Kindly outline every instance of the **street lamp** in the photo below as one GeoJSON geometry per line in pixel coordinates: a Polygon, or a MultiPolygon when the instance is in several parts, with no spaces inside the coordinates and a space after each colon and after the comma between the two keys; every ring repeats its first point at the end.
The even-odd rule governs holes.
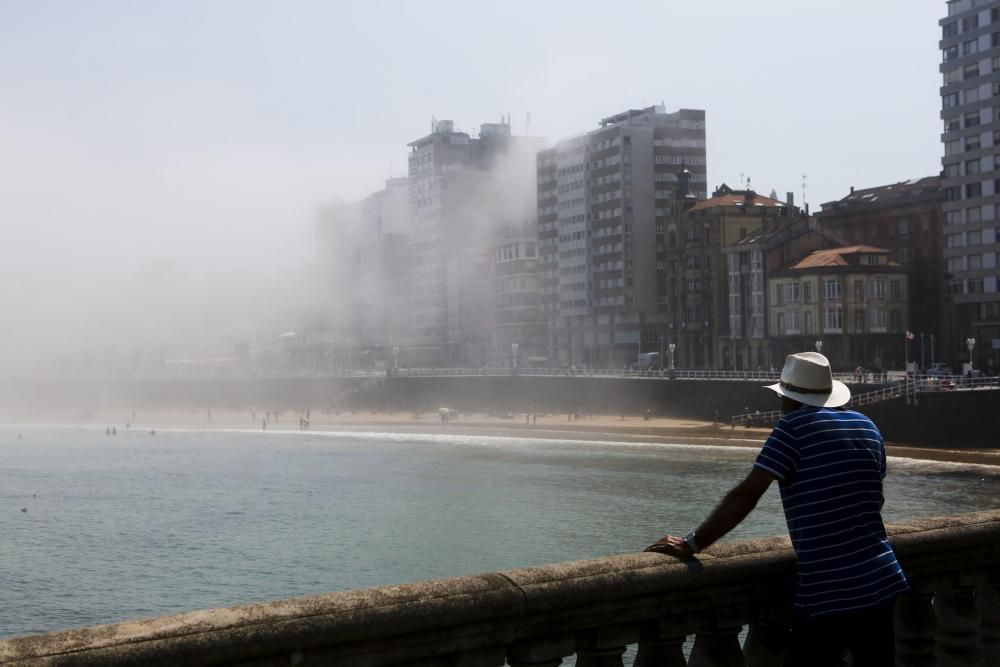
{"type": "Polygon", "coordinates": [[[674,358],[676,347],[675,343],[670,343],[667,347],[669,352],[670,358],[670,370],[675,370],[675,358],[674,358]]]}
{"type": "Polygon", "coordinates": [[[518,350],[519,346],[518,343],[511,343],[512,361],[512,368],[517,368],[517,364],[518,350]]]}
{"type": "Polygon", "coordinates": [[[823,343],[821,340],[817,340],[814,344],[816,352],[821,354],[822,353],[823,343]]]}
{"type": "Polygon", "coordinates": [[[966,339],[966,344],[968,348],[969,354],[969,371],[973,370],[973,351],[975,346],[976,340],[970,337],[971,338],[966,339]]]}
{"type": "Polygon", "coordinates": [[[399,346],[393,346],[392,350],[393,354],[393,368],[398,370],[398,360],[399,346]]]}

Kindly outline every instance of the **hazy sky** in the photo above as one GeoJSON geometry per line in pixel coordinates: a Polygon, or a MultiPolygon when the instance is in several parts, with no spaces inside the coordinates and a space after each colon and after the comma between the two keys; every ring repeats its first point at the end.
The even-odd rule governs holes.
{"type": "MultiPolygon", "coordinates": [[[[157,275],[171,285],[231,271],[284,272],[309,257],[314,208],[332,197],[359,198],[380,187],[385,176],[405,174],[407,142],[427,133],[432,116],[451,119],[467,130],[511,112],[515,133],[522,133],[530,111],[532,133],[553,140],[593,128],[604,115],[662,101],[670,110],[688,106],[707,110],[709,188],[748,174],[758,190],[802,193],[802,174],[808,174],[806,199],[813,205],[845,195],[850,186],[864,187],[936,173],[940,169],[937,21],[947,10],[944,0],[843,0],[834,4],[782,0],[695,2],[502,2],[170,1],[150,2],[0,0],[0,300],[7,316],[58,302],[51,294],[68,294],[77,307],[90,306],[87,289],[109,284],[119,307],[146,306],[144,280],[157,275]]],[[[248,283],[245,296],[254,304],[257,286],[248,283]]]]}

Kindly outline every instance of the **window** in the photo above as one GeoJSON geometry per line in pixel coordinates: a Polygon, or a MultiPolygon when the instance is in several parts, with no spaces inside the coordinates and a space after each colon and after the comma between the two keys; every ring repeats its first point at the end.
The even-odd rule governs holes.
{"type": "Polygon", "coordinates": [[[962,19],[962,32],[966,32],[975,29],[979,27],[979,17],[978,13],[962,19]]]}
{"type": "Polygon", "coordinates": [[[780,283],[775,283],[775,305],[780,306],[784,306],[784,286],[780,283]]]}
{"type": "Polygon", "coordinates": [[[897,302],[901,301],[901,284],[899,280],[891,280],[890,283],[890,297],[892,301],[897,302]]]}
{"type": "Polygon", "coordinates": [[[864,333],[864,310],[860,309],[856,309],[853,316],[855,333],[862,334],[864,333]]]}
{"type": "Polygon", "coordinates": [[[967,222],[972,223],[977,223],[981,221],[981,207],[973,207],[966,209],[966,218],[967,222]]]}
{"type": "Polygon", "coordinates": [[[967,258],[967,266],[969,270],[975,270],[982,269],[982,255],[978,254],[974,255],[969,255],[967,258]]]}
{"type": "Polygon", "coordinates": [[[799,285],[796,281],[785,285],[785,302],[789,304],[797,304],[799,301],[799,285]]]}
{"type": "Polygon", "coordinates": [[[945,142],[945,155],[953,155],[961,152],[961,144],[960,140],[956,139],[949,141],[945,142]]]}
{"type": "Polygon", "coordinates": [[[873,300],[885,301],[885,294],[886,282],[885,278],[877,277],[874,280],[870,281],[870,295],[873,300]]]}
{"type": "Polygon", "coordinates": [[[967,56],[975,54],[978,52],[978,40],[974,39],[963,42],[962,47],[962,55],[967,56]]]}
{"type": "Polygon", "coordinates": [[[982,242],[981,235],[982,237],[981,231],[968,231],[967,238],[967,245],[980,245],[982,242]]]}
{"type": "Polygon", "coordinates": [[[842,308],[839,304],[832,306],[827,306],[824,313],[825,317],[825,324],[824,328],[825,332],[834,333],[839,333],[842,329],[842,308]]]}
{"type": "Polygon", "coordinates": [[[805,281],[802,285],[803,291],[803,303],[808,304],[812,302],[811,288],[812,282],[805,281]]]}
{"type": "Polygon", "coordinates": [[[980,77],[979,62],[970,65],[966,65],[963,69],[963,79],[967,80],[980,77]]]}
{"type": "Polygon", "coordinates": [[[977,112],[973,112],[965,115],[964,120],[964,124],[966,128],[973,127],[980,125],[980,114],[977,112]]]}
{"type": "Polygon", "coordinates": [[[959,51],[958,45],[954,45],[943,49],[942,53],[944,62],[955,59],[958,57],[959,51]]]}
{"type": "Polygon", "coordinates": [[[942,37],[945,38],[954,36],[958,34],[958,21],[953,21],[955,22],[948,23],[942,26],[942,37]]]}
{"type": "Polygon", "coordinates": [[[961,125],[959,117],[951,117],[944,120],[944,126],[943,130],[945,133],[949,132],[953,132],[961,129],[961,125]]]}
{"type": "Polygon", "coordinates": [[[886,329],[887,315],[887,310],[882,306],[871,311],[871,318],[870,327],[874,329],[879,329],[884,331],[886,329]]]}
{"type": "Polygon", "coordinates": [[[864,301],[864,280],[855,280],[853,284],[854,301],[859,303],[864,301]]]}
{"type": "Polygon", "coordinates": [[[949,108],[953,108],[959,105],[958,100],[959,96],[957,92],[942,95],[942,104],[945,109],[949,108]]]}
{"type": "Polygon", "coordinates": [[[983,293],[984,289],[984,280],[985,279],[981,278],[968,279],[968,290],[967,290],[969,294],[976,294],[983,293]]]}
{"type": "Polygon", "coordinates": [[[975,87],[964,90],[962,98],[964,104],[974,103],[979,101],[979,87],[975,87]]]}
{"type": "Polygon", "coordinates": [[[973,135],[965,138],[965,151],[970,151],[979,150],[981,146],[980,141],[980,135],[973,135]]]}
{"type": "Polygon", "coordinates": [[[963,70],[956,68],[957,69],[948,70],[944,72],[942,76],[943,80],[943,85],[949,85],[957,82],[961,80],[963,70]]]}
{"type": "Polygon", "coordinates": [[[824,279],[824,296],[826,300],[835,301],[839,301],[841,298],[841,285],[839,279],[824,279]]]}
{"type": "Polygon", "coordinates": [[[982,187],[981,183],[978,182],[974,183],[969,183],[965,185],[965,198],[973,198],[980,197],[982,193],[982,187]]]}

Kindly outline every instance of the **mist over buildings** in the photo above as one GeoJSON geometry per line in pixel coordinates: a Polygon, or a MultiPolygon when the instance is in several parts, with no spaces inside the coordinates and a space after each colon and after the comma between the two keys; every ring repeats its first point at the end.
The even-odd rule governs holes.
{"type": "MultiPolygon", "coordinates": [[[[482,8],[444,1],[432,7],[303,3],[293,12],[269,3],[167,3],[156,5],[7,4],[0,11],[0,77],[5,83],[0,122],[0,377],[13,378],[162,371],[165,361],[224,358],[271,345],[288,331],[325,341],[363,339],[392,348],[420,312],[433,312],[437,304],[409,302],[407,277],[359,281],[345,225],[324,242],[320,221],[339,205],[372,215],[408,203],[415,194],[399,183],[374,199],[387,180],[409,177],[410,142],[428,134],[430,116],[447,117],[474,139],[506,113],[511,136],[545,135],[551,143],[593,128],[607,114],[660,101],[709,109],[713,123],[708,159],[723,180],[747,171],[766,189],[793,189],[808,170],[812,189],[838,193],[845,181],[835,173],[875,169],[871,182],[921,174],[937,161],[937,142],[915,142],[911,126],[924,118],[850,124],[854,137],[843,140],[839,121],[858,113],[852,101],[826,96],[822,109],[800,105],[804,95],[852,75],[852,87],[866,86],[874,68],[853,66],[838,49],[807,49],[819,54],[800,66],[785,57],[846,30],[851,12],[827,7],[809,14],[793,3],[778,0],[771,6],[726,5],[729,20],[719,23],[710,8],[636,5],[627,37],[606,33],[602,6],[561,3],[482,8]],[[780,15],[786,23],[782,38],[746,49],[740,39],[780,15]],[[711,51],[699,37],[701,25],[723,32],[711,51]],[[773,85],[767,97],[757,97],[762,78],[773,85]],[[741,70],[721,85],[717,73],[741,70]],[[924,163],[914,175],[897,166],[924,163]],[[349,255],[336,265],[336,247],[349,255]]],[[[447,249],[453,259],[470,259],[496,241],[496,234],[532,222],[537,215],[534,162],[540,139],[513,144],[454,178],[464,201],[453,201],[441,238],[420,238],[416,255],[425,265],[447,249]]],[[[870,22],[850,29],[876,30],[913,9],[902,2],[868,8],[870,22]]],[[[898,103],[919,86],[902,74],[887,81],[879,75],[877,92],[898,103]]],[[[932,64],[912,71],[935,70],[936,51],[894,55],[914,64],[921,57],[932,64]]],[[[458,262],[450,269],[478,276],[485,267],[458,262]]],[[[919,27],[934,36],[938,8],[919,27]]],[[[482,301],[472,293],[447,296],[467,305],[482,301]]],[[[868,65],[880,55],[864,47],[857,57],[868,65]]],[[[926,125],[938,128],[937,113],[930,109],[926,125]]],[[[398,227],[396,252],[408,254],[398,227]]],[[[935,80],[926,89],[933,106],[935,80]]],[[[880,43],[858,35],[859,44],[880,43]]]]}

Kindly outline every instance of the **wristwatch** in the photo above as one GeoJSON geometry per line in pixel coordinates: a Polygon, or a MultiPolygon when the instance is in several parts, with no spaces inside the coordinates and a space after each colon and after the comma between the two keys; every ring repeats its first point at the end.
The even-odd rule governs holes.
{"type": "Polygon", "coordinates": [[[684,537],[683,541],[689,548],[693,554],[699,553],[700,549],[696,542],[696,535],[693,531],[684,537]]]}

